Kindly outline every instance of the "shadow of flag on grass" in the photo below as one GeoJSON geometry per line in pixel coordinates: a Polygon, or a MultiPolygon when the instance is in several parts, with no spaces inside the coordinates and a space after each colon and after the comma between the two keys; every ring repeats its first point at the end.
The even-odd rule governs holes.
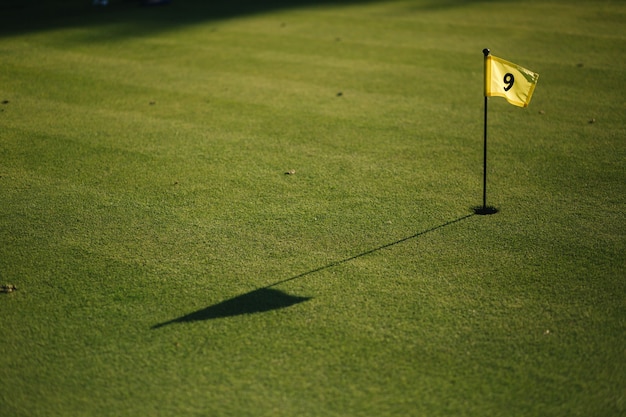
{"type": "Polygon", "coordinates": [[[208,320],[248,314],[259,313],[284,308],[309,300],[311,297],[302,297],[290,295],[279,290],[268,288],[261,288],[235,297],[175,319],[155,325],[151,328],[156,329],[170,324],[208,320]]]}
{"type": "Polygon", "coordinates": [[[178,318],[152,326],[153,330],[174,323],[191,322],[264,312],[284,308],[309,300],[310,297],[293,296],[271,288],[275,286],[308,276],[370,254],[396,245],[459,222],[476,215],[472,213],[419,232],[395,241],[328,264],[280,281],[275,282],[267,286],[238,296],[178,318]]]}

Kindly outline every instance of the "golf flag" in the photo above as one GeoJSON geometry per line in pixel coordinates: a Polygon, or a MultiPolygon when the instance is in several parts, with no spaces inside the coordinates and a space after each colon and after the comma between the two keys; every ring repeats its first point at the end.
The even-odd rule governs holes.
{"type": "Polygon", "coordinates": [[[488,54],[485,60],[485,97],[497,96],[505,98],[510,104],[521,107],[527,107],[530,102],[539,74],[533,72],[518,65],[488,54]]]}

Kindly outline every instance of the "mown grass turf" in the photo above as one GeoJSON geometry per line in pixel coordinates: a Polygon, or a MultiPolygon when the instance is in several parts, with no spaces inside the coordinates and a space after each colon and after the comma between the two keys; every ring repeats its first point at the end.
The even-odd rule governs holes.
{"type": "Polygon", "coordinates": [[[2,10],[0,98],[0,282],[17,286],[17,291],[0,295],[0,416],[492,416],[623,416],[626,384],[625,332],[626,86],[622,51],[626,49],[626,7],[622,1],[426,1],[251,4],[176,0],[168,7],[144,8],[120,0],[101,10],[73,1],[9,3],[2,10]],[[541,74],[530,108],[518,109],[497,98],[489,100],[489,202],[501,210],[494,216],[471,215],[471,207],[482,203],[482,48],[541,74]]]}

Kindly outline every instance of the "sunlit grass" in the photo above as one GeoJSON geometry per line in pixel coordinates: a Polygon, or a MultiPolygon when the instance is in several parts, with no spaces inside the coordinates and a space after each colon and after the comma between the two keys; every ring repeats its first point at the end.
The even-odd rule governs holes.
{"type": "MultiPolygon", "coordinates": [[[[99,10],[65,1],[53,20],[37,8],[28,24],[6,23],[1,31],[0,110],[0,284],[16,285],[17,291],[0,294],[3,335],[0,341],[0,414],[10,416],[88,415],[99,416],[173,415],[301,416],[489,416],[611,416],[625,413],[624,304],[626,177],[625,72],[619,53],[625,47],[625,8],[616,2],[528,1],[370,2],[257,8],[180,0],[161,8],[139,8],[121,1],[99,10]],[[497,98],[489,101],[489,203],[501,210],[493,216],[472,216],[472,208],[482,203],[482,48],[541,74],[530,108],[518,109],[497,98]]],[[[7,12],[23,18],[25,8],[10,8],[7,12]]]]}

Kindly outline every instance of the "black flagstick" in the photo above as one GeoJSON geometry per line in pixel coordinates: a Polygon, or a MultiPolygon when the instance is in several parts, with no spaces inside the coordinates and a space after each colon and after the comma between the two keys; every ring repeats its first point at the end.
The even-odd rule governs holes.
{"type": "MultiPolygon", "coordinates": [[[[483,164],[483,205],[474,209],[475,214],[486,215],[493,214],[498,212],[498,208],[487,206],[487,129],[488,99],[485,84],[484,89],[484,141],[483,164]]],[[[484,59],[484,78],[486,84],[487,70],[487,58],[490,53],[490,49],[483,49],[484,59]]]]}

